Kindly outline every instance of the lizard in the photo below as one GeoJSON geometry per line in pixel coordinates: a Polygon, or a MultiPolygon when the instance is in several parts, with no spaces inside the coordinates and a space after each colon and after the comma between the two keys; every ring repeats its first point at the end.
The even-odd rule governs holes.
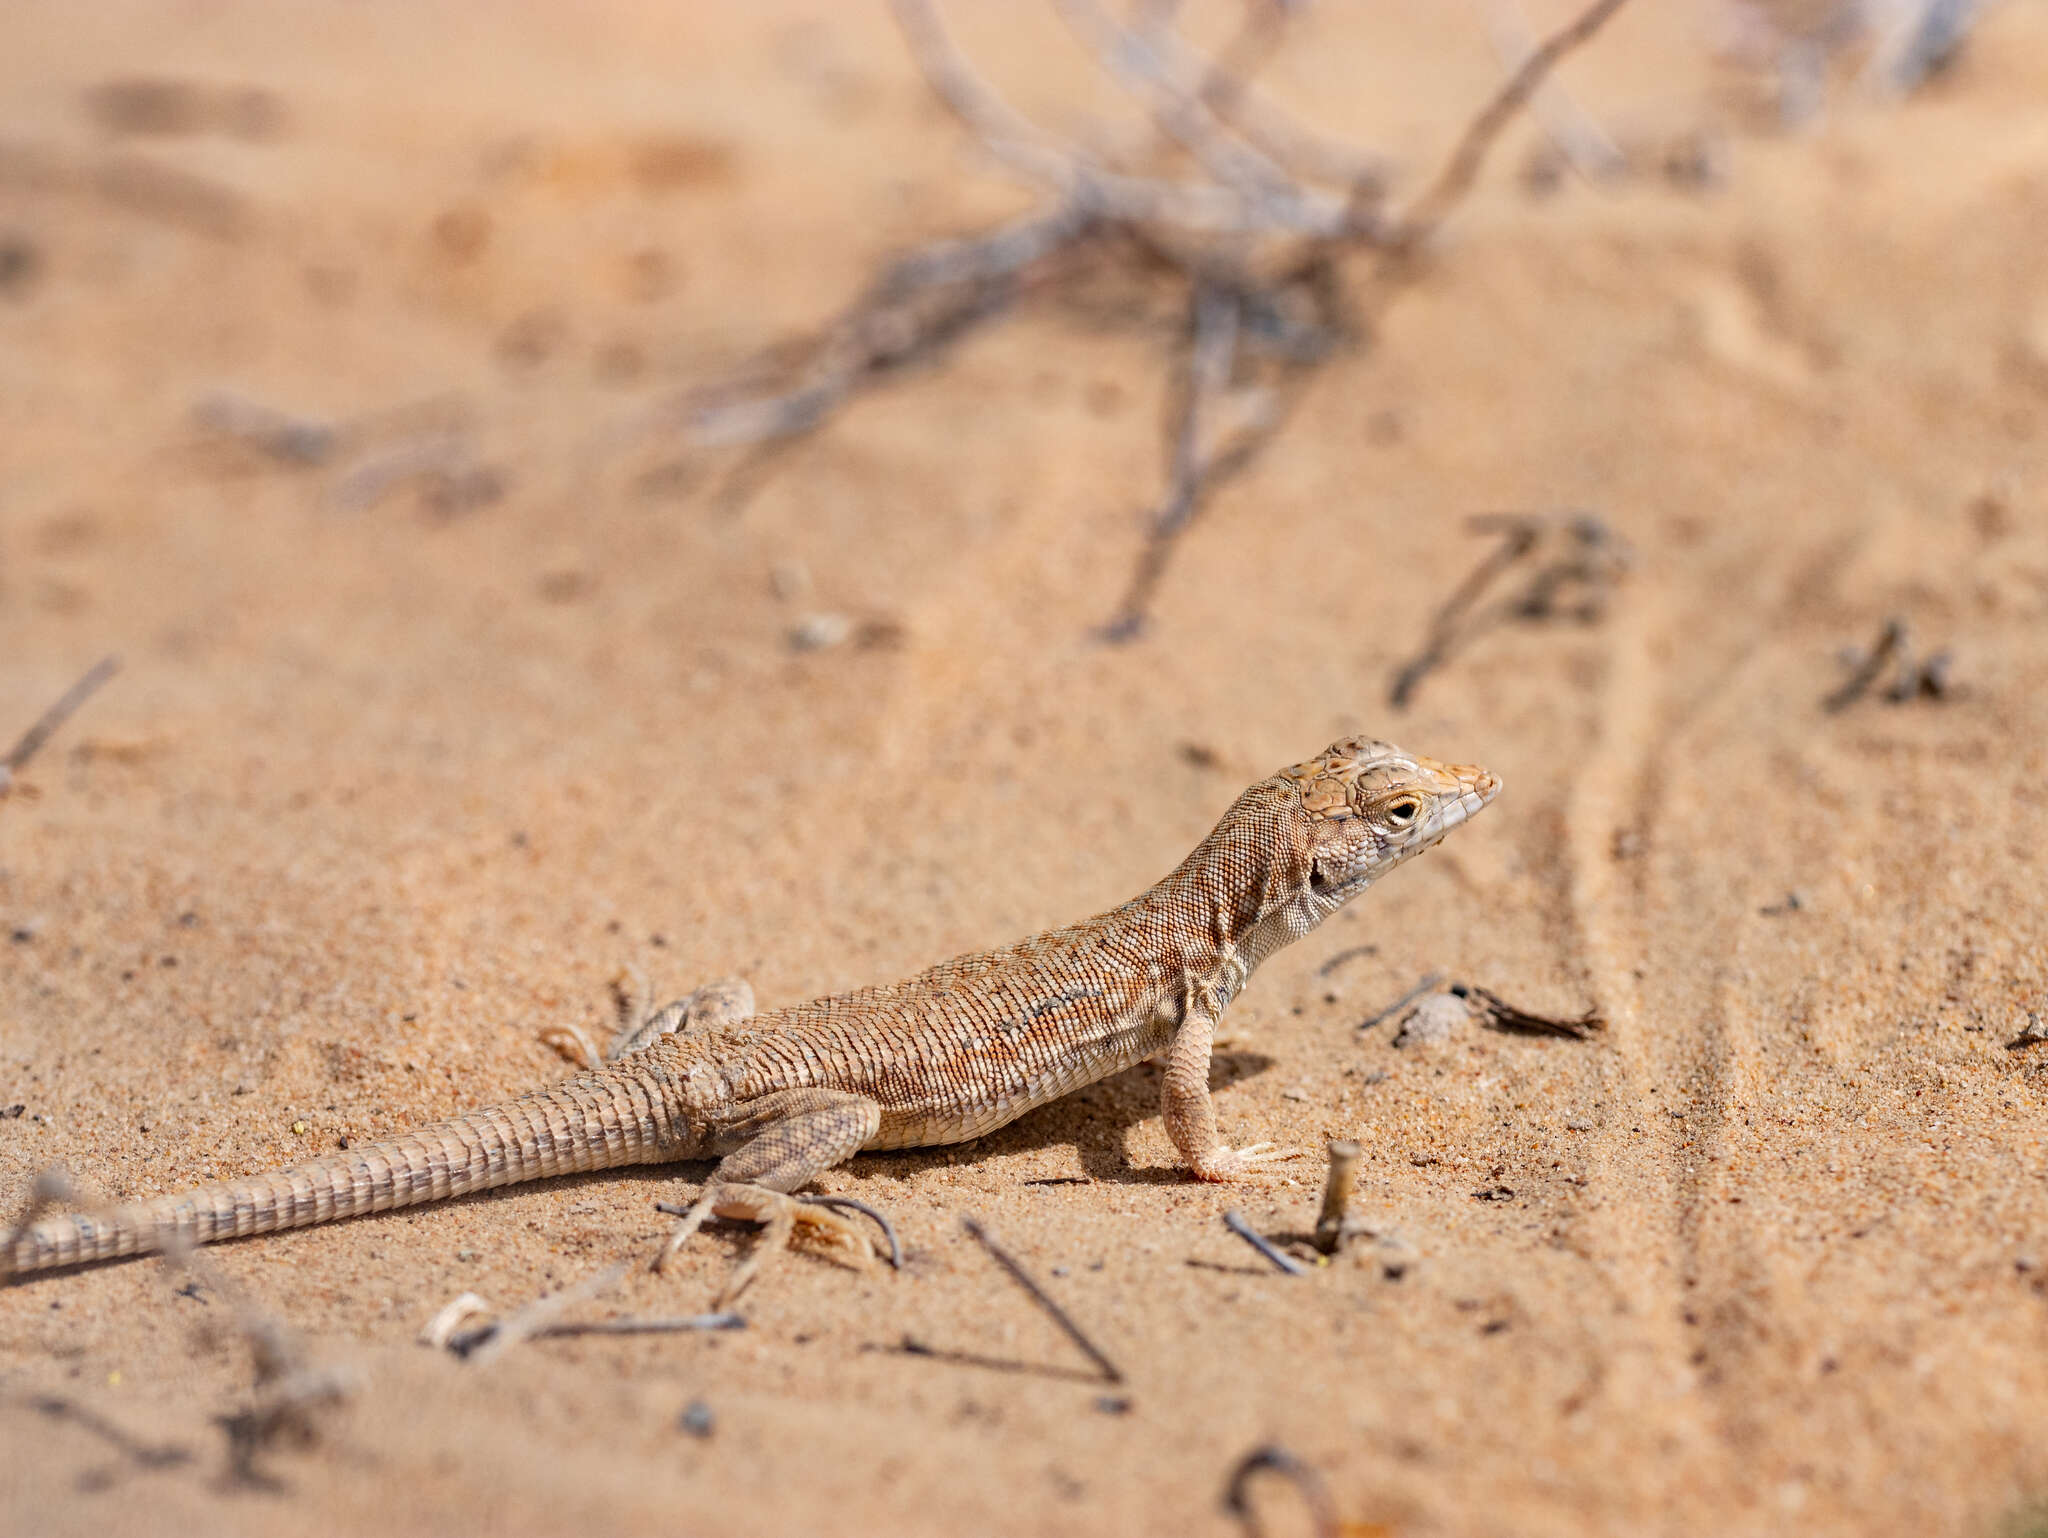
{"type": "Polygon", "coordinates": [[[1412,756],[1387,743],[1356,735],[1248,787],[1182,864],[1140,896],[1083,922],[947,961],[908,979],[758,1014],[745,982],[713,983],[645,1018],[586,1071],[494,1106],[292,1167],[99,1211],[37,1217],[37,1205],[0,1240],[0,1281],[88,1262],[295,1228],[576,1172],[693,1160],[718,1161],[655,1261],[658,1270],[710,1216],[764,1224],[762,1238],[722,1291],[720,1306],[740,1293],[770,1258],[801,1239],[855,1266],[873,1258],[864,1232],[821,1199],[792,1193],[859,1152],[966,1143],[1086,1084],[1163,1054],[1161,1106],[1165,1131],[1192,1178],[1210,1183],[1274,1179],[1268,1165],[1296,1154],[1261,1143],[1233,1149],[1221,1139],[1207,1081],[1218,1022],[1257,967],[1280,948],[1307,935],[1392,869],[1437,844],[1496,796],[1501,782],[1485,769],[1412,756]]]}

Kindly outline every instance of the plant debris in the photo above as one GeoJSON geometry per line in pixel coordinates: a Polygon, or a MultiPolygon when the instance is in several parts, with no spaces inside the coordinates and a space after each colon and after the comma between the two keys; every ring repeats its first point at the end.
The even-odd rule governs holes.
{"type": "Polygon", "coordinates": [[[1449,992],[1467,1000],[1473,1007],[1480,1023],[1489,1028],[1511,1033],[1558,1037],[1584,1041],[1605,1028],[1607,1023],[1595,1008],[1575,1017],[1554,1017],[1535,1014],[1509,1004],[1490,990],[1479,985],[1453,984],[1449,992]]]}
{"type": "Polygon", "coordinates": [[[1498,136],[1568,53],[1591,37],[1626,0],[1597,0],[1539,46],[1515,49],[1520,61],[1489,103],[1472,118],[1439,175],[1400,213],[1387,208],[1385,160],[1308,131],[1257,92],[1251,78],[1278,50],[1299,6],[1248,4],[1238,33],[1210,58],[1179,33],[1174,5],[1142,6],[1126,21],[1095,0],[1054,0],[1055,11],[1104,71],[1149,114],[1160,147],[1187,164],[1187,174],[1158,176],[1059,138],[1014,109],[955,44],[933,0],[891,0],[896,21],[929,87],[1001,166],[1045,190],[1041,206],[987,233],[936,241],[890,263],[849,306],[808,340],[772,348],[724,382],[685,401],[681,413],[698,447],[736,446],[745,453],[727,480],[728,503],[750,494],[778,444],[812,431],[866,387],[936,358],[1021,300],[1087,284],[1106,262],[1177,282],[1183,318],[1166,431],[1166,490],[1144,517],[1144,540],[1119,605],[1096,635],[1115,644],[1142,635],[1175,548],[1215,491],[1251,463],[1284,426],[1308,376],[1364,334],[1338,269],[1348,255],[1374,252],[1382,297],[1418,267],[1414,259],[1470,190],[1498,136]]]}
{"type": "Polygon", "coordinates": [[[1466,520],[1469,533],[1499,536],[1499,543],[1436,610],[1421,652],[1397,670],[1389,691],[1389,705],[1401,710],[1411,703],[1424,678],[1449,660],[1456,650],[1484,631],[1504,622],[1537,622],[1563,618],[1590,625],[1603,618],[1611,595],[1634,562],[1631,548],[1595,514],[1579,511],[1557,514],[1491,513],[1474,515],[1466,520]],[[1526,562],[1530,567],[1526,582],[1505,600],[1482,610],[1479,602],[1501,577],[1526,562]]]}
{"type": "Polygon", "coordinates": [[[0,799],[4,799],[18,773],[54,734],[121,666],[118,657],[109,655],[94,665],[45,711],[0,759],[0,799]]]}

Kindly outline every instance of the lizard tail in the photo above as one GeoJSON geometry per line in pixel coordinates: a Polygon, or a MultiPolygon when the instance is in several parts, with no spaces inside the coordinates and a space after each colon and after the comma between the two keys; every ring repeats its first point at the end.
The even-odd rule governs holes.
{"type": "Polygon", "coordinates": [[[586,1073],[513,1100],[362,1147],[321,1157],[297,1166],[91,1213],[69,1214],[32,1222],[11,1233],[0,1229],[0,1281],[46,1269],[162,1250],[172,1238],[196,1244],[302,1227],[564,1174],[693,1157],[700,1151],[684,1115],[679,1084],[637,1054],[635,1060],[586,1073]]]}

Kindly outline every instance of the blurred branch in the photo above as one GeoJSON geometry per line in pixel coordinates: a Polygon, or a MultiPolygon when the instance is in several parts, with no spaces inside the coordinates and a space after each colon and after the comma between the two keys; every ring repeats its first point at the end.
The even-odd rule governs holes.
{"type": "MultiPolygon", "coordinates": [[[[1611,177],[1626,168],[1627,156],[1604,129],[1552,75],[1530,96],[1529,111],[1565,163],[1589,182],[1611,177]]],[[[1525,65],[1536,44],[1514,0],[1484,0],[1482,5],[1493,46],[1504,68],[1512,72],[1525,65]]]]}
{"type": "Polygon", "coordinates": [[[1498,136],[1566,56],[1592,38],[1628,0],[1595,0],[1585,11],[1532,50],[1484,109],[1473,119],[1436,181],[1416,200],[1399,222],[1391,244],[1404,255],[1427,242],[1451,211],[1466,198],[1498,136]]]}
{"type": "Polygon", "coordinates": [[[0,798],[5,796],[17,774],[55,733],[120,667],[119,659],[111,655],[96,663],[44,712],[0,759],[0,798]]]}
{"type": "Polygon", "coordinates": [[[1049,290],[1094,268],[1068,259],[1086,249],[1185,284],[1186,343],[1167,420],[1167,488],[1145,519],[1144,541],[1117,613],[1097,634],[1121,642],[1141,635],[1175,550],[1215,490],[1253,461],[1281,430],[1312,371],[1361,332],[1349,322],[1339,260],[1350,251],[1377,250],[1399,258],[1423,244],[1470,190],[1497,135],[1569,52],[1591,37],[1626,0],[1596,0],[1577,20],[1533,49],[1465,131],[1443,170],[1397,222],[1382,212],[1383,160],[1308,132],[1252,90],[1251,79],[1277,52],[1299,7],[1284,0],[1246,0],[1243,23],[1213,60],[1178,35],[1176,0],[1140,0],[1127,24],[1099,0],[1050,0],[1069,30],[1193,164],[1183,176],[1136,175],[1046,131],[1009,104],[955,42],[933,0],[891,0],[893,14],[928,85],[997,162],[1050,190],[1046,205],[987,234],[937,241],[896,260],[815,337],[775,351],[686,406],[695,443],[749,448],[728,486],[753,488],[774,446],[814,429],[875,379],[938,356],[1027,293],[1049,290]]]}

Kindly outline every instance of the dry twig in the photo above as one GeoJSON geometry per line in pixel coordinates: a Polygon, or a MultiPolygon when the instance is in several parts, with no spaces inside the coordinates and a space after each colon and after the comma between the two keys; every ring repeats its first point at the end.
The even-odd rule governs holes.
{"type": "Polygon", "coordinates": [[[1868,650],[1854,653],[1851,675],[1822,701],[1822,708],[1829,713],[1839,712],[1860,697],[1875,681],[1894,654],[1903,650],[1907,640],[1907,624],[1901,617],[1891,616],[1884,621],[1877,640],[1868,650]]]}
{"type": "Polygon", "coordinates": [[[589,1321],[572,1321],[549,1324],[533,1331],[530,1338],[553,1338],[597,1334],[627,1335],[734,1331],[746,1328],[747,1320],[738,1313],[727,1311],[687,1316],[659,1317],[629,1317],[589,1321]]]}
{"type": "Polygon", "coordinates": [[[1223,1222],[1230,1231],[1242,1239],[1278,1270],[1290,1276],[1308,1275],[1308,1268],[1281,1250],[1249,1224],[1239,1211],[1232,1209],[1224,1213],[1223,1222]]]}
{"type": "Polygon", "coordinates": [[[1408,254],[1427,242],[1449,214],[1469,192],[1492,147],[1509,122],[1525,106],[1562,59],[1591,38],[1628,0],[1596,0],[1581,14],[1535,47],[1485,108],[1472,120],[1442,172],[1401,218],[1389,244],[1399,254],[1408,254]]]}
{"type": "Polygon", "coordinates": [[[1361,1031],[1368,1030],[1397,1014],[1419,998],[1441,985],[1443,978],[1441,973],[1433,972],[1425,976],[1399,998],[1359,1023],[1357,1028],[1361,1031]]]}
{"type": "Polygon", "coordinates": [[[963,1228],[1005,1271],[1068,1337],[1097,1368],[1106,1382],[1116,1384],[1124,1382],[1124,1374],[1014,1257],[996,1243],[975,1218],[964,1217],[963,1228]]]}
{"type": "Polygon", "coordinates": [[[1238,1518],[1250,1538],[1261,1538],[1264,1530],[1250,1501],[1249,1490],[1254,1476],[1264,1473],[1279,1474],[1293,1485],[1309,1509],[1318,1538],[1336,1538],[1341,1529],[1334,1503],[1320,1474],[1289,1451],[1275,1444],[1267,1444],[1251,1451],[1235,1466],[1227,1483],[1223,1503],[1227,1512],[1238,1518]]]}
{"type": "Polygon", "coordinates": [[[1188,44],[1171,27],[1174,6],[1152,0],[1135,30],[1145,43],[1163,55],[1185,90],[1191,81],[1195,98],[1255,149],[1299,179],[1329,183],[1345,189],[1354,206],[1354,219],[1381,200],[1390,171],[1389,161],[1309,131],[1263,97],[1251,82],[1284,42],[1294,0],[1249,0],[1243,7],[1243,23],[1212,62],[1188,44]]]}
{"type": "Polygon", "coordinates": [[[292,467],[311,468],[325,463],[336,450],[340,435],[333,424],[313,418],[298,416],[230,392],[216,392],[203,397],[194,408],[194,420],[204,428],[243,443],[267,457],[292,467]]]}
{"type": "MultiPolygon", "coordinates": [[[[536,1323],[530,1308],[513,1319],[527,1318],[521,1327],[522,1338],[533,1339],[599,1334],[634,1335],[738,1330],[746,1328],[746,1318],[733,1312],[654,1318],[629,1317],[590,1321],[563,1321],[552,1317],[570,1302],[559,1294],[543,1301],[550,1306],[536,1323]]],[[[443,1307],[420,1332],[419,1343],[466,1357],[499,1338],[501,1325],[489,1318],[490,1307],[474,1292],[465,1292],[443,1307]]]]}
{"type": "Polygon", "coordinates": [[[1904,617],[1892,616],[1885,619],[1875,642],[1869,649],[1845,648],[1841,661],[1852,670],[1842,684],[1822,700],[1823,711],[1838,713],[1864,696],[1890,665],[1894,679],[1882,694],[1887,703],[1902,704],[1919,698],[1946,699],[1956,688],[1951,675],[1954,657],[1946,648],[1922,658],[1916,657],[1910,642],[1910,629],[1904,617]]]}
{"type": "Polygon", "coordinates": [[[1348,206],[1302,188],[1284,168],[1234,132],[1202,99],[1199,84],[1177,78],[1156,45],[1171,34],[1163,24],[1146,35],[1128,31],[1096,0],[1052,0],[1063,19],[1112,76],[1144,101],[1160,129],[1192,154],[1215,183],[1238,194],[1256,213],[1256,228],[1293,228],[1311,226],[1341,234],[1354,216],[1348,206]]]}
{"type": "Polygon", "coordinates": [[[286,1324],[258,1306],[231,1282],[184,1230],[168,1224],[159,1231],[157,1246],[167,1272],[184,1275],[228,1302],[235,1330],[249,1346],[254,1364],[254,1398],[247,1408],[216,1418],[227,1437],[230,1480],[237,1484],[257,1488],[275,1488],[278,1482],[259,1467],[261,1456],[283,1444],[309,1448],[320,1439],[323,1416],[356,1388],[354,1376],[342,1368],[313,1364],[302,1342],[286,1324]]]}
{"type": "Polygon", "coordinates": [[[109,655],[98,662],[45,711],[0,759],[0,799],[7,794],[16,775],[55,733],[86,701],[93,693],[119,670],[119,658],[109,655]]]}
{"type": "Polygon", "coordinates": [[[538,1297],[496,1323],[449,1337],[448,1348],[467,1358],[474,1357],[479,1366],[487,1365],[519,1342],[556,1332],[561,1315],[575,1305],[604,1293],[617,1284],[627,1270],[626,1262],[618,1262],[559,1291],[538,1297]]]}
{"type": "Polygon", "coordinates": [[[1481,1025],[1510,1033],[1560,1037],[1576,1040],[1585,1040],[1605,1029],[1606,1021],[1595,1009],[1576,1017],[1548,1017],[1527,1012],[1507,1003],[1492,991],[1481,986],[1460,983],[1453,985],[1449,991],[1476,1007],[1481,1025]]]}
{"type": "MultiPolygon", "coordinates": [[[[1590,182],[1610,177],[1627,170],[1628,157],[1601,125],[1577,103],[1553,74],[1529,97],[1530,112],[1565,165],[1590,182]]],[[[1512,72],[1526,63],[1535,44],[1514,0],[1484,0],[1483,8],[1492,44],[1504,67],[1512,72]]]]}
{"type": "Polygon", "coordinates": [[[1329,977],[1352,961],[1362,957],[1377,954],[1378,945],[1370,943],[1364,943],[1343,948],[1324,961],[1318,968],[1317,976],[1329,977]]]}
{"type": "Polygon", "coordinates": [[[1344,1237],[1344,1225],[1355,1184],[1357,1164],[1362,1151],[1357,1141],[1339,1140],[1328,1144],[1329,1166],[1321,1208],[1313,1233],[1313,1245],[1323,1255],[1334,1256],[1340,1248],[1344,1237]]]}
{"type": "Polygon", "coordinates": [[[1629,547],[1595,514],[1576,512],[1556,515],[1496,513],[1474,515],[1466,520],[1469,533],[1499,536],[1499,542],[1437,609],[1420,652],[1397,671],[1389,692],[1389,704],[1399,710],[1410,704],[1424,677],[1447,662],[1457,648],[1495,624],[1512,620],[1539,621],[1564,616],[1589,624],[1602,616],[1609,595],[1633,562],[1629,547]],[[1502,574],[1548,547],[1548,558],[1538,562],[1521,591],[1491,609],[1479,610],[1479,602],[1502,574]]]}
{"type": "Polygon", "coordinates": [[[42,1395],[27,1400],[29,1407],[48,1418],[65,1420],[95,1436],[110,1449],[140,1469],[151,1470],[175,1467],[188,1463],[192,1456],[188,1449],[175,1443],[152,1443],[132,1434],[91,1408],[56,1395],[42,1395]]]}

